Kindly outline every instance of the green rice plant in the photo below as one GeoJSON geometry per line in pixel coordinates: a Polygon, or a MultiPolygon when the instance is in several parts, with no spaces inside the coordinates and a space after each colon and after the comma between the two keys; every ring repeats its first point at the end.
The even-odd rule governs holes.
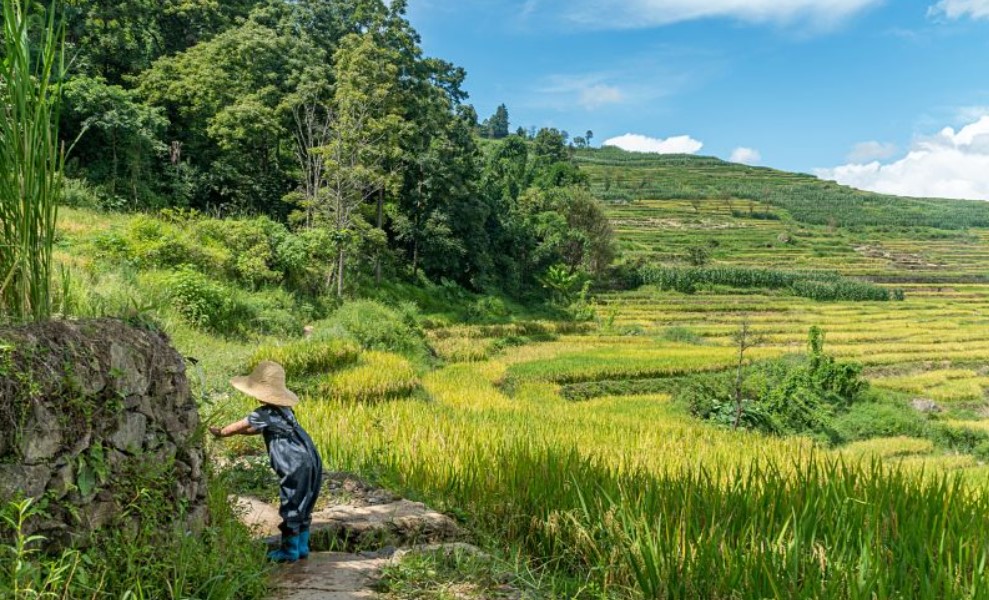
{"type": "Polygon", "coordinates": [[[260,362],[266,360],[277,362],[285,368],[288,377],[293,378],[311,375],[324,375],[355,364],[360,356],[360,348],[352,340],[306,340],[278,345],[262,345],[250,357],[246,366],[247,371],[252,369],[260,362]]]}
{"type": "Polygon", "coordinates": [[[31,3],[21,0],[2,0],[2,61],[0,65],[0,316],[18,320],[44,320],[51,314],[52,250],[55,233],[58,204],[61,192],[64,155],[58,136],[58,125],[61,106],[61,81],[64,74],[64,29],[57,19],[54,3],[48,10],[41,40],[31,40],[31,3]]]}
{"type": "Polygon", "coordinates": [[[373,402],[408,397],[420,387],[421,383],[411,363],[401,356],[395,354],[375,351],[364,353],[358,366],[330,375],[321,382],[318,389],[320,396],[351,402],[373,402]]]}

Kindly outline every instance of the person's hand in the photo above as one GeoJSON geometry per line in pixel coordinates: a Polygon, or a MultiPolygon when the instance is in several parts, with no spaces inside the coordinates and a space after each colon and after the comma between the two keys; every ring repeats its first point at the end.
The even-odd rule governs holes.
{"type": "Polygon", "coordinates": [[[216,439],[222,438],[222,429],[218,427],[214,426],[212,426],[208,428],[210,432],[216,439]]]}

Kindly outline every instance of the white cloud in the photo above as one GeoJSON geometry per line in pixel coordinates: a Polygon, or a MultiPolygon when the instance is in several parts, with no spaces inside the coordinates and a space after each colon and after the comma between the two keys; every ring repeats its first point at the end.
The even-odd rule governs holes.
{"type": "Polygon", "coordinates": [[[606,73],[591,73],[578,75],[553,75],[545,79],[540,87],[535,90],[539,103],[545,106],[566,110],[578,105],[588,110],[593,110],[611,104],[625,103],[629,98],[628,94],[619,86],[609,82],[614,75],[606,73]]]}
{"type": "Polygon", "coordinates": [[[846,159],[853,163],[862,163],[874,160],[881,160],[888,159],[896,155],[899,150],[895,144],[875,141],[869,141],[856,144],[846,159]]]}
{"type": "Polygon", "coordinates": [[[666,25],[679,22],[709,18],[726,18],[752,23],[790,24],[797,22],[809,23],[814,27],[825,27],[832,26],[871,7],[881,4],[886,0],[575,0],[559,0],[552,3],[571,21],[592,28],[640,28],[666,25]]]}
{"type": "Polygon", "coordinates": [[[608,104],[613,104],[622,102],[626,96],[617,87],[599,84],[586,87],[580,90],[580,104],[588,110],[592,110],[608,104]]]}
{"type": "Polygon", "coordinates": [[[703,148],[703,143],[686,135],[672,137],[664,139],[650,137],[642,135],[629,133],[622,136],[611,138],[605,141],[602,145],[618,147],[627,151],[666,154],[695,154],[703,148]]]}
{"type": "Polygon", "coordinates": [[[976,19],[984,19],[989,18],[989,0],[942,0],[930,7],[929,12],[930,16],[943,16],[950,19],[959,19],[965,17],[970,17],[976,19]]]}
{"type": "Polygon", "coordinates": [[[916,140],[905,157],[890,163],[883,163],[877,160],[867,163],[852,163],[833,168],[816,170],[819,177],[862,189],[891,194],[910,196],[989,200],[989,115],[985,115],[957,131],[950,127],[945,128],[936,135],[916,140]]]}
{"type": "Polygon", "coordinates": [[[739,147],[733,151],[730,157],[730,162],[752,165],[755,165],[760,163],[762,159],[761,153],[757,150],[745,147],[739,147]]]}

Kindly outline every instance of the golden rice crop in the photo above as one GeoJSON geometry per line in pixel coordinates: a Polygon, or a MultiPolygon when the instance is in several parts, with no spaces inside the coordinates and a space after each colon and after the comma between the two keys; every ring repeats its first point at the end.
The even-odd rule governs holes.
{"type": "Polygon", "coordinates": [[[370,402],[407,397],[420,387],[421,383],[411,363],[400,355],[376,351],[370,351],[363,354],[358,365],[325,377],[318,385],[318,397],[329,398],[350,402],[370,402]]]}
{"type": "Polygon", "coordinates": [[[259,362],[267,360],[279,363],[285,368],[287,376],[291,378],[329,373],[356,362],[361,351],[354,342],[343,340],[334,340],[316,341],[306,340],[279,345],[265,345],[260,347],[249,357],[247,370],[253,369],[259,362]]]}

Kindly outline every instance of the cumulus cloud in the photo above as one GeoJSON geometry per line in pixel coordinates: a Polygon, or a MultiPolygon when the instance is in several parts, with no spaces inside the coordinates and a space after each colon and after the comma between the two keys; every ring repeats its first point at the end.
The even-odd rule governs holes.
{"type": "Polygon", "coordinates": [[[757,150],[745,147],[737,147],[732,153],[730,157],[730,162],[752,165],[755,165],[760,163],[762,159],[761,153],[757,150]]]}
{"type": "Polygon", "coordinates": [[[904,158],[886,164],[878,160],[866,163],[852,163],[829,169],[818,169],[817,176],[862,189],[891,194],[910,196],[989,200],[989,114],[957,130],[948,126],[935,135],[917,140],[904,158]]]}
{"type": "Polygon", "coordinates": [[[853,163],[859,163],[868,162],[874,160],[881,160],[888,159],[896,155],[899,150],[895,144],[889,143],[883,143],[876,141],[869,141],[856,144],[846,159],[853,163]]]}
{"type": "MultiPolygon", "coordinates": [[[[809,23],[816,27],[836,24],[871,7],[881,4],[885,0],[575,0],[555,0],[547,4],[553,5],[572,21],[593,28],[639,28],[665,25],[680,22],[708,18],[727,18],[752,23],[764,23],[787,24],[797,22],[809,23]]],[[[945,0],[959,2],[965,0],[945,0]]]]}
{"type": "Polygon", "coordinates": [[[602,145],[617,147],[628,151],[664,154],[695,154],[703,148],[703,143],[686,135],[670,137],[665,139],[648,137],[643,135],[629,133],[622,136],[611,138],[605,141],[602,145]]]}
{"type": "Polygon", "coordinates": [[[929,11],[932,16],[943,16],[950,19],[959,19],[965,17],[970,17],[976,19],[984,19],[989,18],[989,0],[943,0],[930,7],[929,11]]]}

